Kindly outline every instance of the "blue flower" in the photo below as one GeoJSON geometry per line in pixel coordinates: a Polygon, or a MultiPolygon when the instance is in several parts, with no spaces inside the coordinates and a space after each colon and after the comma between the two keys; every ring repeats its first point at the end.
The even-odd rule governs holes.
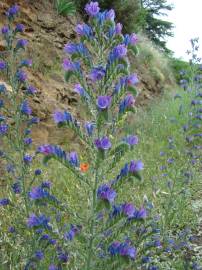
{"type": "Polygon", "coordinates": [[[32,162],[33,158],[31,155],[27,154],[25,154],[23,158],[23,159],[26,165],[27,164],[28,165],[32,162]]]}
{"type": "Polygon", "coordinates": [[[111,10],[107,11],[105,16],[106,18],[106,20],[114,21],[115,17],[115,11],[113,9],[109,9],[111,10]]]}
{"type": "Polygon", "coordinates": [[[108,184],[104,184],[100,186],[97,191],[97,196],[99,199],[109,201],[107,202],[112,203],[114,200],[117,194],[116,193],[108,184]]]}
{"type": "Polygon", "coordinates": [[[18,49],[22,48],[23,49],[27,46],[28,42],[26,39],[22,39],[18,40],[16,45],[16,49],[18,49]]]}
{"type": "Polygon", "coordinates": [[[48,224],[50,220],[51,219],[42,214],[38,216],[33,213],[32,213],[27,220],[27,225],[29,228],[40,227],[45,227],[43,228],[49,229],[51,228],[49,224],[48,224]]]}
{"type": "Polygon", "coordinates": [[[99,12],[100,10],[98,2],[91,2],[88,4],[86,4],[85,9],[86,13],[90,16],[92,17],[96,16],[99,12]]]}
{"type": "Polygon", "coordinates": [[[137,161],[132,160],[130,163],[129,170],[131,173],[136,173],[142,170],[143,170],[144,166],[143,162],[141,160],[137,160],[137,161]]]}
{"type": "Polygon", "coordinates": [[[70,152],[69,155],[69,162],[72,166],[77,167],[79,166],[79,161],[77,152],[73,151],[74,152],[70,152]]]}
{"type": "Polygon", "coordinates": [[[10,204],[10,200],[7,198],[2,198],[4,199],[0,199],[0,206],[6,206],[10,204]]]}
{"type": "Polygon", "coordinates": [[[51,264],[51,266],[50,264],[48,270],[59,270],[59,268],[55,265],[51,264]]]}
{"type": "Polygon", "coordinates": [[[127,54],[127,49],[125,45],[124,44],[120,44],[118,45],[113,49],[112,54],[114,60],[119,59],[120,59],[124,58],[127,54]]]}
{"type": "Polygon", "coordinates": [[[30,199],[33,200],[37,200],[41,199],[48,198],[50,194],[49,193],[48,191],[44,189],[40,186],[36,186],[38,187],[33,187],[31,191],[29,193],[29,195],[28,193],[30,199]]]}
{"type": "MultiPolygon", "coordinates": [[[[5,93],[6,92],[6,88],[4,84],[0,84],[0,94],[5,93]]],[[[1,107],[1,106],[0,105],[0,107],[1,107]]]]}
{"type": "Polygon", "coordinates": [[[16,79],[17,77],[18,81],[22,83],[26,81],[27,79],[27,74],[22,70],[18,70],[16,74],[16,79]]]}
{"type": "Polygon", "coordinates": [[[123,25],[121,23],[117,23],[115,27],[115,33],[116,35],[120,35],[122,31],[123,25]]]}
{"type": "Polygon", "coordinates": [[[25,144],[28,145],[32,144],[32,138],[25,138],[24,141],[25,144]]]}
{"type": "Polygon", "coordinates": [[[37,177],[38,176],[42,174],[42,170],[40,169],[36,169],[34,173],[37,177]]]}
{"type": "Polygon", "coordinates": [[[5,135],[8,131],[8,125],[6,124],[0,124],[0,135],[5,135]]]}
{"type": "Polygon", "coordinates": [[[95,123],[91,122],[86,122],[84,126],[87,132],[88,136],[92,136],[95,126],[95,123]]]}
{"type": "Polygon", "coordinates": [[[15,182],[12,186],[13,192],[16,194],[20,194],[22,192],[21,183],[19,182],[15,182]]]}
{"type": "Polygon", "coordinates": [[[3,35],[4,35],[8,34],[9,30],[9,27],[6,25],[2,27],[1,32],[3,35]]]}
{"type": "Polygon", "coordinates": [[[55,123],[58,124],[66,122],[72,122],[73,120],[73,119],[70,113],[66,111],[62,112],[60,111],[56,111],[53,116],[55,123]]]}
{"type": "Polygon", "coordinates": [[[80,69],[80,63],[78,62],[73,62],[66,58],[63,60],[63,67],[65,71],[70,71],[81,72],[80,69]]]}
{"type": "Polygon", "coordinates": [[[81,226],[76,225],[72,225],[72,223],[70,229],[66,234],[65,232],[64,238],[67,240],[72,241],[76,235],[76,234],[80,233],[81,229],[81,226]]]}
{"type": "Polygon", "coordinates": [[[132,96],[134,95],[129,94],[120,102],[119,109],[119,113],[123,113],[127,110],[126,109],[130,108],[134,105],[135,101],[134,97],[132,96]]]}
{"type": "Polygon", "coordinates": [[[133,217],[136,210],[133,204],[129,203],[126,203],[122,205],[122,210],[125,215],[129,218],[133,217]]]}
{"type": "Polygon", "coordinates": [[[24,102],[22,103],[20,108],[21,112],[22,113],[28,116],[32,114],[32,110],[29,105],[27,100],[24,100],[26,101],[22,101],[24,102]]]}
{"type": "Polygon", "coordinates": [[[134,146],[132,145],[137,145],[138,143],[138,137],[134,135],[128,135],[128,136],[124,138],[124,141],[128,143],[129,145],[134,146]]]}
{"type": "Polygon", "coordinates": [[[6,13],[6,14],[9,19],[13,19],[15,15],[17,15],[20,9],[18,5],[16,4],[12,6],[11,6],[6,13]]]}
{"type": "Polygon", "coordinates": [[[96,139],[94,142],[97,148],[102,150],[106,150],[110,149],[112,145],[111,144],[110,139],[109,141],[108,137],[104,136],[106,137],[104,137],[100,139],[96,139]]]}
{"type": "Polygon", "coordinates": [[[6,69],[7,64],[6,63],[6,62],[1,60],[0,63],[0,70],[2,70],[6,69]]]}
{"type": "Polygon", "coordinates": [[[59,252],[58,256],[58,260],[62,263],[67,263],[69,259],[69,254],[65,252],[59,252]]]}
{"type": "Polygon", "coordinates": [[[22,32],[24,31],[25,27],[24,25],[19,23],[20,24],[17,24],[15,28],[15,32],[23,33],[22,32]]]}
{"type": "Polygon", "coordinates": [[[98,96],[97,101],[97,105],[98,109],[103,110],[104,110],[108,109],[111,103],[111,97],[109,96],[98,96]]]}
{"type": "Polygon", "coordinates": [[[94,82],[101,80],[105,75],[106,71],[105,70],[102,66],[98,66],[98,67],[93,68],[91,72],[90,73],[89,78],[94,82]]]}
{"type": "Polygon", "coordinates": [[[35,258],[40,261],[41,260],[45,259],[44,258],[44,254],[41,250],[37,250],[35,253],[35,258]]]}
{"type": "Polygon", "coordinates": [[[85,36],[89,38],[92,37],[93,33],[92,28],[86,24],[84,22],[83,24],[79,24],[76,26],[76,30],[77,34],[81,36],[85,36]]]}

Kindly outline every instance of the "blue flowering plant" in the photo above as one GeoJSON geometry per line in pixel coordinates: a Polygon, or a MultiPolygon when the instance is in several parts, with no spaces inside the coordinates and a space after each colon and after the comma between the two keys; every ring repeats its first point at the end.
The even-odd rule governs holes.
{"type": "MultiPolygon", "coordinates": [[[[135,100],[138,93],[136,86],[138,82],[137,74],[130,74],[130,64],[127,56],[130,52],[134,54],[138,52],[137,45],[138,39],[136,34],[122,35],[122,25],[114,22],[115,16],[114,10],[101,12],[98,2],[91,2],[86,5],[85,10],[89,17],[90,24],[83,23],[76,26],[79,42],[66,44],[64,50],[67,55],[62,63],[65,71],[65,81],[75,83],[74,89],[88,110],[88,121],[83,119],[79,121],[68,111],[58,110],[54,112],[53,118],[58,127],[72,129],[84,145],[87,163],[82,163],[77,152],[67,152],[59,146],[47,144],[38,147],[37,154],[44,154],[44,163],[48,164],[51,159],[61,163],[74,174],[77,180],[87,196],[84,203],[86,210],[71,217],[72,223],[72,232],[69,240],[75,240],[69,253],[69,264],[72,269],[113,269],[126,269],[126,267],[139,268],[143,265],[144,269],[158,269],[156,268],[147,268],[153,265],[153,259],[160,249],[165,250],[161,243],[161,236],[158,229],[158,218],[152,219],[150,215],[153,211],[152,205],[142,199],[142,204],[134,206],[134,202],[121,201],[117,193],[126,186],[137,184],[141,179],[141,172],[144,166],[142,160],[130,160],[119,170],[119,165],[129,151],[134,151],[134,147],[138,142],[138,136],[128,133],[124,138],[120,138],[121,125],[129,113],[135,112],[135,100]]],[[[63,239],[67,240],[66,233],[63,239]]]]}
{"type": "MultiPolygon", "coordinates": [[[[39,119],[33,115],[32,109],[30,105],[30,101],[37,91],[34,86],[30,85],[28,81],[27,69],[31,67],[32,63],[31,59],[23,59],[22,57],[28,43],[25,39],[18,39],[18,34],[23,35],[25,27],[21,24],[15,25],[15,18],[19,13],[19,6],[15,5],[10,7],[6,14],[9,23],[1,28],[1,36],[5,44],[6,50],[1,52],[0,57],[0,70],[2,78],[6,83],[0,84],[0,134],[1,144],[0,155],[3,167],[6,169],[1,172],[1,186],[5,187],[0,191],[0,213],[1,219],[0,230],[1,248],[0,263],[3,269],[36,269],[37,265],[45,269],[41,265],[47,251],[51,265],[53,254],[53,250],[59,268],[63,262],[68,261],[68,254],[63,247],[63,243],[59,246],[59,234],[50,222],[50,214],[56,223],[55,228],[60,226],[58,224],[63,207],[59,201],[52,193],[51,186],[51,182],[43,179],[42,169],[37,168],[33,169],[32,164],[35,159],[35,153],[32,147],[32,139],[31,135],[33,125],[37,125],[39,119]]],[[[70,232],[68,237],[72,237],[81,227],[74,227],[69,228],[70,232]]],[[[61,229],[65,230],[61,221],[61,229]]]]}

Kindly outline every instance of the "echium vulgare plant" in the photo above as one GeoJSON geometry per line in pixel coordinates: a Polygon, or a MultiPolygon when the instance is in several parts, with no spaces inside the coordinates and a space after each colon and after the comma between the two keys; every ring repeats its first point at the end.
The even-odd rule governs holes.
{"type": "MultiPolygon", "coordinates": [[[[0,55],[0,70],[2,78],[6,83],[0,85],[0,128],[1,150],[0,148],[1,165],[6,167],[2,173],[0,179],[2,188],[0,192],[0,214],[1,218],[0,223],[0,261],[1,269],[45,269],[40,265],[47,251],[50,264],[53,257],[58,264],[58,266],[67,260],[68,256],[62,242],[59,246],[59,235],[56,230],[54,232],[49,222],[49,218],[50,212],[55,219],[55,223],[59,222],[62,205],[51,192],[51,181],[42,179],[42,170],[38,168],[32,169],[32,164],[36,156],[31,149],[32,141],[31,134],[32,126],[38,123],[39,119],[32,115],[32,110],[29,104],[31,98],[37,91],[33,85],[29,85],[26,70],[32,66],[32,60],[22,58],[28,41],[24,39],[17,39],[18,34],[23,35],[25,26],[21,24],[14,25],[14,20],[19,12],[19,5],[14,5],[8,9],[6,15],[8,20],[8,24],[2,27],[1,32],[6,48],[0,55]]],[[[75,228],[71,229],[75,232],[75,228]]]]}
{"type": "MultiPolygon", "coordinates": [[[[60,236],[69,248],[68,266],[63,265],[69,269],[159,269],[157,265],[162,252],[167,252],[167,243],[163,244],[158,226],[159,216],[152,214],[154,210],[151,203],[143,201],[135,205],[130,201],[121,201],[118,194],[127,187],[137,185],[141,177],[140,171],[144,168],[141,160],[133,160],[126,162],[122,168],[117,168],[129,151],[134,151],[134,147],[138,142],[138,137],[130,133],[120,140],[118,135],[121,130],[121,124],[128,114],[134,111],[135,98],[137,94],[136,85],[138,81],[137,75],[129,72],[130,65],[127,56],[128,52],[137,53],[138,51],[136,46],[138,41],[136,34],[122,36],[122,27],[120,23],[115,24],[115,14],[113,10],[101,12],[97,2],[91,2],[86,5],[85,10],[89,16],[90,24],[78,24],[76,29],[80,42],[66,44],[64,50],[68,57],[63,60],[66,81],[76,82],[74,90],[78,93],[88,112],[88,122],[86,119],[78,121],[69,111],[54,111],[54,120],[58,127],[66,127],[73,130],[83,143],[88,162],[82,163],[76,151],[66,153],[60,146],[47,144],[39,146],[36,153],[44,155],[44,161],[46,165],[51,159],[60,162],[72,172],[82,189],[86,191],[86,197],[82,205],[82,210],[77,213],[72,212],[70,231],[60,236]]],[[[67,209],[72,209],[69,204],[67,209]]]]}
{"type": "MultiPolygon", "coordinates": [[[[199,38],[191,39],[191,50],[187,51],[188,55],[192,55],[189,61],[190,65],[189,66],[189,70],[181,72],[182,77],[187,75],[188,72],[189,76],[189,80],[182,79],[183,85],[184,83],[184,88],[187,93],[190,97],[190,108],[188,114],[189,118],[187,123],[182,127],[186,135],[186,149],[192,166],[198,167],[201,171],[201,165],[200,163],[202,159],[201,148],[202,150],[201,142],[202,134],[201,129],[202,131],[202,70],[201,59],[198,55],[199,44],[199,40],[199,38]]],[[[192,172],[188,170],[187,174],[191,176],[192,172]]]]}

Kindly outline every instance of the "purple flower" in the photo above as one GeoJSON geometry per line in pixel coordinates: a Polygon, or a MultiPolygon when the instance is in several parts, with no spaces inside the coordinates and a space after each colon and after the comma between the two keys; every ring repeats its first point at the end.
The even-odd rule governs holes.
{"type": "Polygon", "coordinates": [[[23,159],[26,165],[27,164],[28,165],[32,162],[33,158],[31,155],[27,154],[25,154],[23,158],[23,159]]]}
{"type": "Polygon", "coordinates": [[[66,71],[71,71],[80,72],[80,63],[78,62],[72,62],[68,59],[67,58],[63,60],[63,69],[66,71]]]}
{"type": "Polygon", "coordinates": [[[15,32],[23,33],[22,32],[24,31],[25,27],[24,25],[19,23],[20,24],[17,24],[15,28],[15,32]]]}
{"type": "Polygon", "coordinates": [[[72,166],[77,167],[79,166],[79,161],[77,152],[73,151],[74,152],[70,152],[69,155],[69,162],[72,166]]]}
{"type": "Polygon", "coordinates": [[[6,206],[10,204],[10,200],[7,198],[2,198],[4,199],[0,199],[0,206],[6,206]]]}
{"type": "Polygon", "coordinates": [[[44,254],[41,250],[37,250],[35,253],[35,258],[40,261],[41,260],[45,259],[44,258],[44,254]]]}
{"type": "Polygon", "coordinates": [[[43,145],[39,146],[37,150],[39,153],[43,153],[45,155],[49,155],[54,154],[54,149],[52,145],[44,144],[46,145],[43,145]]]}
{"type": "Polygon", "coordinates": [[[111,103],[111,97],[109,96],[99,96],[97,99],[97,106],[100,110],[104,110],[108,109],[111,103]]]}
{"type": "Polygon", "coordinates": [[[29,105],[27,100],[23,101],[23,102],[20,107],[21,113],[27,115],[28,116],[32,114],[32,110],[29,105]]]}
{"type": "Polygon", "coordinates": [[[134,135],[128,135],[125,139],[124,137],[124,141],[126,141],[129,145],[134,146],[132,145],[137,145],[138,143],[138,137],[134,135]]]}
{"type": "Polygon", "coordinates": [[[147,212],[145,208],[143,206],[140,210],[136,210],[133,216],[134,219],[145,219],[147,216],[147,212]]]}
{"type": "Polygon", "coordinates": [[[90,73],[89,78],[94,82],[95,82],[102,79],[105,75],[105,71],[106,72],[104,68],[101,66],[93,68],[91,72],[90,73]]]}
{"type": "Polygon", "coordinates": [[[133,204],[129,203],[125,203],[124,205],[123,203],[122,209],[124,214],[129,218],[133,217],[133,216],[135,212],[135,208],[133,204]]]}
{"type": "Polygon", "coordinates": [[[71,54],[77,53],[77,44],[71,43],[69,43],[65,45],[64,50],[66,53],[71,54]]]}
{"type": "Polygon", "coordinates": [[[91,122],[86,122],[84,126],[87,132],[88,136],[92,136],[95,126],[95,123],[91,122]]]}
{"type": "Polygon", "coordinates": [[[76,84],[74,87],[74,91],[80,95],[83,96],[85,95],[85,91],[83,87],[79,84],[76,84]]]}
{"type": "Polygon", "coordinates": [[[135,248],[131,246],[130,245],[128,242],[121,243],[117,241],[113,242],[109,247],[108,250],[111,256],[120,255],[125,257],[129,257],[131,259],[135,259],[137,252],[135,248]]]}
{"type": "Polygon", "coordinates": [[[8,129],[8,125],[6,124],[0,124],[0,135],[5,135],[7,133],[8,129]]]}
{"type": "Polygon", "coordinates": [[[97,148],[103,150],[107,150],[111,148],[111,143],[109,139],[107,138],[109,137],[104,136],[106,137],[104,137],[100,139],[96,139],[95,142],[94,142],[97,148]]]}
{"type": "Polygon", "coordinates": [[[49,266],[48,270],[59,270],[58,267],[52,264],[50,265],[49,266]]]}
{"type": "Polygon", "coordinates": [[[22,70],[18,70],[16,74],[16,76],[19,82],[25,82],[27,79],[27,74],[22,70]]]}
{"type": "Polygon", "coordinates": [[[126,243],[121,243],[120,247],[119,248],[119,253],[121,256],[125,256],[130,258],[131,259],[135,259],[137,252],[135,248],[129,245],[129,243],[125,242],[126,243]]]}
{"type": "Polygon", "coordinates": [[[28,42],[26,39],[21,39],[17,41],[16,48],[22,48],[23,49],[27,46],[28,42]]]}
{"type": "Polygon", "coordinates": [[[120,44],[118,45],[114,48],[112,53],[114,60],[119,59],[120,59],[124,58],[127,54],[127,49],[125,45],[124,44],[120,44]]]}
{"type": "Polygon", "coordinates": [[[120,35],[122,31],[123,26],[122,25],[121,23],[117,23],[115,27],[115,33],[116,35],[120,35]]]}
{"type": "Polygon", "coordinates": [[[128,85],[137,85],[135,84],[139,83],[139,78],[138,80],[137,74],[132,74],[128,76],[127,76],[126,80],[128,85]]]}
{"type": "Polygon", "coordinates": [[[134,45],[133,46],[137,44],[138,42],[138,38],[136,34],[134,33],[133,32],[130,36],[130,42],[129,40],[130,45],[134,45]]]}
{"type": "Polygon", "coordinates": [[[98,2],[91,2],[88,4],[86,4],[85,9],[86,13],[90,16],[92,17],[96,16],[99,12],[100,10],[98,2]]]}
{"type": "Polygon", "coordinates": [[[7,17],[10,19],[12,19],[16,14],[17,16],[17,12],[18,13],[20,8],[19,7],[16,3],[15,5],[11,6],[6,13],[7,17]]]}
{"type": "Polygon", "coordinates": [[[72,122],[73,119],[72,118],[71,114],[69,112],[63,111],[65,112],[57,111],[56,111],[53,116],[54,120],[56,124],[67,122],[72,122]]]}
{"type": "Polygon", "coordinates": [[[114,21],[115,17],[115,11],[112,9],[110,9],[110,10],[106,12],[106,20],[114,21]]]}
{"type": "Polygon", "coordinates": [[[76,31],[78,35],[82,36],[91,37],[93,34],[92,28],[86,24],[85,23],[83,24],[78,24],[76,27],[76,31]]]}
{"type": "Polygon", "coordinates": [[[6,69],[7,64],[6,63],[6,62],[1,60],[0,63],[0,70],[2,70],[6,69]]]}
{"type": "Polygon", "coordinates": [[[126,110],[127,109],[133,106],[135,102],[135,100],[132,94],[128,94],[121,102],[119,106],[119,113],[124,113],[126,110]]]}
{"type": "Polygon", "coordinates": [[[69,259],[69,257],[68,253],[64,252],[66,253],[60,252],[58,255],[58,260],[62,263],[67,263],[69,259]]]}
{"type": "Polygon", "coordinates": [[[119,204],[121,205],[114,205],[112,206],[113,208],[112,212],[110,214],[110,218],[113,218],[118,216],[122,214],[123,210],[123,205],[119,204]]]}
{"type": "Polygon", "coordinates": [[[50,188],[52,184],[50,181],[44,181],[41,183],[41,187],[44,188],[50,189],[50,188]]]}
{"type": "Polygon", "coordinates": [[[16,231],[15,228],[16,227],[10,226],[8,229],[9,234],[10,233],[14,233],[16,231]]]}
{"type": "Polygon", "coordinates": [[[144,166],[144,165],[141,160],[137,160],[137,161],[132,160],[130,163],[129,170],[131,173],[136,173],[142,170],[143,170],[144,166]]]}
{"type": "Polygon", "coordinates": [[[3,35],[8,34],[9,30],[9,27],[6,25],[2,27],[1,32],[3,35]]]}
{"type": "Polygon", "coordinates": [[[80,233],[81,229],[81,226],[76,225],[72,225],[72,223],[70,229],[67,233],[66,232],[64,236],[66,240],[72,241],[77,234],[80,233]]]}
{"type": "Polygon", "coordinates": [[[97,191],[97,196],[99,199],[109,201],[107,202],[112,203],[114,200],[116,196],[116,192],[112,189],[111,188],[109,185],[105,184],[104,184],[100,186],[97,191]]]}
{"type": "Polygon", "coordinates": [[[28,228],[39,227],[43,227],[47,229],[50,229],[51,228],[49,224],[48,224],[50,220],[51,219],[42,214],[38,216],[33,213],[32,213],[27,220],[27,224],[28,228]]]}
{"type": "Polygon", "coordinates": [[[12,186],[13,192],[16,194],[20,194],[22,190],[21,185],[21,183],[19,182],[15,182],[12,186]]]}
{"type": "Polygon", "coordinates": [[[28,145],[32,144],[32,138],[25,138],[24,141],[25,144],[28,145]]]}
{"type": "Polygon", "coordinates": [[[119,255],[120,249],[120,247],[121,243],[117,241],[113,242],[109,247],[108,250],[111,256],[119,255]]]}
{"type": "Polygon", "coordinates": [[[27,90],[27,93],[32,95],[36,93],[37,93],[37,92],[36,88],[30,85],[29,87],[28,85],[26,92],[27,90]]]}
{"type": "Polygon", "coordinates": [[[40,186],[36,186],[38,187],[33,187],[31,191],[29,193],[29,198],[32,200],[37,200],[49,197],[49,193],[40,186]]]}

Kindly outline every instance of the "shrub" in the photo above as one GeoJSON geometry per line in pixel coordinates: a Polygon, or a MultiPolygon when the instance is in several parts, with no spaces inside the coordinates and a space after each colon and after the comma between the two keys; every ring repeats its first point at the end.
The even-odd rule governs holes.
{"type": "Polygon", "coordinates": [[[55,0],[55,7],[56,9],[58,14],[60,15],[67,16],[71,16],[75,14],[76,12],[76,7],[73,1],[67,0],[55,0]]]}

